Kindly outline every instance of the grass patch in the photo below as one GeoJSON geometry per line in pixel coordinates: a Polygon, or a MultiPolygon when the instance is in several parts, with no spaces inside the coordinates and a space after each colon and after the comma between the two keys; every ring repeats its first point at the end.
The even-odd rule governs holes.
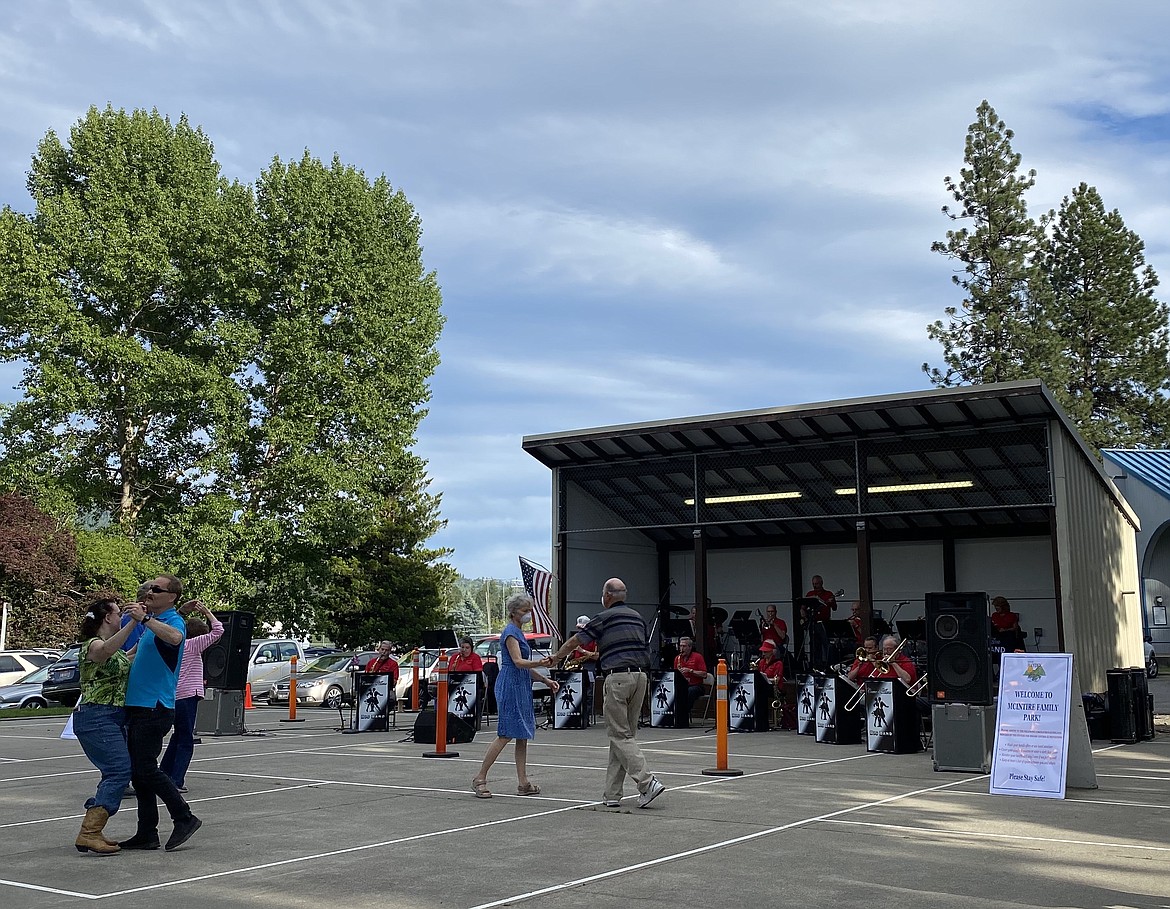
{"type": "Polygon", "coordinates": [[[71,713],[73,708],[65,706],[55,706],[47,708],[31,709],[12,709],[0,710],[0,720],[43,717],[66,716],[71,713]]]}

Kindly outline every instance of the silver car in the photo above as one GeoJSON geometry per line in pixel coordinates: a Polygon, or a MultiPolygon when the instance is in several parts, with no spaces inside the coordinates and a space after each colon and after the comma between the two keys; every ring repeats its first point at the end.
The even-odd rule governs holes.
{"type": "MultiPolygon", "coordinates": [[[[304,669],[298,672],[297,685],[297,706],[319,706],[334,710],[353,701],[353,669],[362,667],[378,653],[372,651],[324,654],[308,661],[304,669]]],[[[268,703],[276,705],[289,703],[290,678],[286,676],[274,683],[268,694],[268,703]]]]}
{"type": "Polygon", "coordinates": [[[49,666],[44,666],[30,672],[16,682],[8,685],[0,686],[0,710],[21,708],[30,709],[40,709],[48,706],[48,700],[43,696],[42,689],[43,683],[48,678],[49,666]]]}

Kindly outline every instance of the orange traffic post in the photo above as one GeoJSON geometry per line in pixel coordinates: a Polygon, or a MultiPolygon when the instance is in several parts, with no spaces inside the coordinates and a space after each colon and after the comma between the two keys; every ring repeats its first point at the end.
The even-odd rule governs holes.
{"type": "Polygon", "coordinates": [[[717,664],[716,681],[716,698],[717,768],[702,770],[703,775],[724,776],[742,776],[742,770],[728,769],[729,708],[727,667],[725,659],[720,659],[717,664]]]}
{"type": "Polygon", "coordinates": [[[420,663],[418,650],[416,647],[412,660],[411,706],[412,711],[418,712],[419,708],[419,688],[420,684],[419,677],[419,667],[420,663]]]}
{"type": "Polygon", "coordinates": [[[296,717],[297,695],[297,667],[298,657],[294,655],[291,658],[290,664],[289,695],[289,716],[285,719],[281,719],[281,722],[287,722],[292,723],[305,721],[296,717]]]}
{"type": "Polygon", "coordinates": [[[245,687],[244,706],[244,710],[253,709],[253,705],[251,693],[251,683],[247,682],[245,687]]]}
{"type": "Polygon", "coordinates": [[[434,700],[434,708],[436,712],[435,735],[436,751],[424,753],[423,757],[438,758],[451,758],[459,756],[458,752],[446,751],[447,729],[448,695],[447,668],[447,657],[445,651],[440,651],[436,670],[438,679],[437,690],[434,700]]]}

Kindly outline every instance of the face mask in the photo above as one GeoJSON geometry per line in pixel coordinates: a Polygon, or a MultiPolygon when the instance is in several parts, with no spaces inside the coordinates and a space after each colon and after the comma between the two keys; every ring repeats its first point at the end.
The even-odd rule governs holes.
{"type": "Polygon", "coordinates": [[[520,625],[528,624],[532,618],[532,612],[526,612],[520,616],[520,625]]]}

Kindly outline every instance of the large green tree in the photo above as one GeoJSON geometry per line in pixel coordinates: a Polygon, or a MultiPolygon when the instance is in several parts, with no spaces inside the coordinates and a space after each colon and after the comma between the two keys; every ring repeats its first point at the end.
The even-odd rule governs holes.
{"type": "MultiPolygon", "coordinates": [[[[264,622],[281,622],[288,632],[311,630],[320,611],[357,589],[371,602],[386,602],[390,590],[447,587],[443,553],[424,549],[423,540],[438,527],[438,497],[428,492],[424,462],[411,452],[429,393],[442,321],[437,280],[422,265],[419,218],[402,192],[335,159],[327,166],[307,153],[298,161],[274,160],[252,188],[222,179],[209,138],[182,118],[176,124],[157,113],[90,109],[64,142],[50,132],[39,146],[28,181],[36,212],[0,211],[0,357],[25,363],[22,400],[2,414],[0,488],[30,488],[73,510],[79,526],[121,530],[169,570],[187,577],[202,598],[256,610],[264,622]],[[398,578],[361,568],[363,548],[405,560],[398,578]],[[387,514],[396,515],[387,539],[387,514]]],[[[94,537],[95,572],[111,576],[116,554],[94,537]]]]}
{"type": "Polygon", "coordinates": [[[1041,219],[1051,232],[1040,264],[1052,294],[1055,328],[1061,343],[1060,373],[1064,381],[1058,384],[1046,375],[1058,398],[1078,424],[1087,442],[1096,447],[1165,446],[1170,439],[1170,412],[1165,394],[1170,386],[1170,348],[1167,306],[1153,295],[1159,279],[1145,260],[1143,242],[1137,234],[1127,228],[1118,210],[1107,211],[1097,188],[1081,183],[1056,211],[1041,219]]]}
{"type": "Polygon", "coordinates": [[[334,602],[330,581],[336,556],[379,529],[385,512],[428,516],[438,503],[426,490],[423,462],[409,452],[429,394],[428,381],[438,363],[437,342],[442,323],[438,282],[421,264],[420,221],[406,197],[382,176],[371,182],[363,173],[334,159],[328,167],[307,153],[297,162],[274,160],[256,184],[261,255],[259,298],[253,318],[259,340],[244,381],[250,408],[249,428],[232,467],[232,481],[244,524],[262,524],[257,600],[289,627],[301,627],[318,606],[334,602]]]}
{"type": "Polygon", "coordinates": [[[940,369],[924,363],[922,368],[937,386],[1004,381],[1034,376],[1037,364],[1053,362],[1056,342],[1044,289],[1032,260],[1041,242],[1041,230],[1028,214],[1024,194],[1034,184],[1035,171],[1020,172],[1022,158],[1011,145],[1014,136],[987,101],[982,101],[966,136],[964,165],[957,180],[946,176],[944,185],[958,207],[944,206],[942,211],[958,226],[946,232],[946,239],[932,244],[932,250],[948,257],[959,266],[951,280],[965,293],[960,307],[946,307],[946,319],[928,325],[928,335],[942,344],[944,365],[940,369]]]}
{"type": "Polygon", "coordinates": [[[223,458],[243,424],[244,396],[235,378],[255,333],[243,317],[253,268],[247,252],[255,214],[249,189],[221,178],[209,139],[182,117],[176,124],[156,112],[91,109],[72,129],[67,144],[50,131],[38,146],[27,184],[37,210],[28,216],[6,207],[0,215],[0,358],[23,362],[22,399],[5,413],[0,436],[4,449],[4,471],[13,486],[29,473],[54,476],[84,513],[109,517],[131,530],[143,515],[165,513],[202,491],[198,484],[225,465],[223,458]]]}

